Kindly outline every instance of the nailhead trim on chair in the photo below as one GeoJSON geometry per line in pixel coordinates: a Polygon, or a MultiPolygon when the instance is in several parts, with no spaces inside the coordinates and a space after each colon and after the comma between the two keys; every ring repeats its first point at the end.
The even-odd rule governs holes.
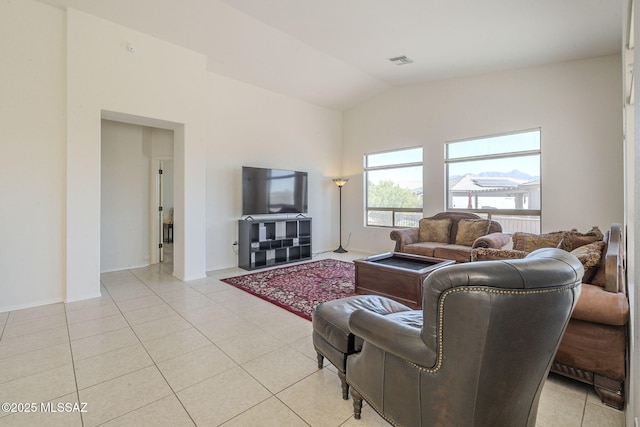
{"type": "Polygon", "coordinates": [[[581,283],[571,284],[563,287],[545,290],[524,290],[520,291],[473,287],[459,287],[445,291],[440,300],[438,310],[438,338],[437,361],[435,367],[431,368],[426,368],[405,359],[405,361],[418,370],[429,373],[435,373],[441,369],[443,357],[443,340],[444,304],[447,297],[452,294],[462,292],[472,292],[505,295],[539,294],[559,292],[574,288],[581,283]]]}
{"type": "MultiPolygon", "coordinates": [[[[404,359],[404,361],[420,371],[431,373],[435,373],[442,367],[443,353],[443,332],[442,334],[444,319],[444,302],[449,295],[461,292],[472,292],[505,295],[540,294],[560,292],[580,286],[580,282],[575,284],[569,285],[560,288],[535,290],[524,290],[520,291],[496,289],[483,287],[460,287],[448,290],[443,293],[438,306],[438,353],[436,366],[433,368],[426,368],[404,359]]],[[[395,427],[399,427],[396,423],[384,415],[383,411],[379,409],[376,405],[372,404],[358,388],[350,384],[351,388],[356,391],[368,403],[370,407],[389,423],[395,427]]]]}

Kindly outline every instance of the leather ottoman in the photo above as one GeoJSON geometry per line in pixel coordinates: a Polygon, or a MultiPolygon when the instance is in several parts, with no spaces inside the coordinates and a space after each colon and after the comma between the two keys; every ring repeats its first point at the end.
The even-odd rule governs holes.
{"type": "Polygon", "coordinates": [[[373,295],[359,295],[318,304],[312,313],[313,335],[312,335],[314,347],[317,353],[318,369],[322,369],[325,356],[337,369],[342,387],[343,399],[348,399],[349,386],[346,381],[346,364],[347,356],[360,351],[362,347],[362,340],[351,333],[348,326],[350,314],[357,310],[367,310],[382,315],[413,310],[412,308],[385,297],[373,295]]]}

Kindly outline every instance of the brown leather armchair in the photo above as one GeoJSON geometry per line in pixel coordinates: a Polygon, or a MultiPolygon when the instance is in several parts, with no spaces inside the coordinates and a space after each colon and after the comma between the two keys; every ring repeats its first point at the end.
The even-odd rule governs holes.
{"type": "Polygon", "coordinates": [[[364,340],[362,352],[348,356],[346,376],[354,402],[355,417],[359,418],[363,398],[392,425],[414,426],[535,426],[539,398],[561,338],[580,293],[583,266],[576,257],[562,250],[553,248],[536,250],[524,259],[455,265],[436,270],[424,281],[423,310],[381,315],[361,310],[353,312],[349,321],[349,329],[364,340]]]}

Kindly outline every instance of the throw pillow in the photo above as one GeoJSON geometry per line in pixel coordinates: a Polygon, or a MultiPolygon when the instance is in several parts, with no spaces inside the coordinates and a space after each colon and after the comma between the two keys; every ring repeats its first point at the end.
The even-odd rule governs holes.
{"type": "Polygon", "coordinates": [[[451,224],[451,219],[449,218],[435,220],[435,219],[422,218],[419,222],[419,241],[424,242],[430,242],[449,243],[449,239],[451,224]]]}
{"type": "Polygon", "coordinates": [[[490,224],[490,220],[480,219],[461,219],[458,223],[458,227],[455,241],[455,245],[472,246],[474,241],[479,237],[486,235],[488,232],[490,224]]]}
{"type": "Polygon", "coordinates": [[[593,226],[591,230],[586,233],[581,233],[574,229],[570,230],[563,238],[558,247],[567,251],[571,251],[585,245],[598,241],[603,240],[603,234],[597,226],[593,226]]]}
{"type": "Polygon", "coordinates": [[[597,241],[581,246],[570,252],[574,255],[580,260],[584,267],[585,271],[589,268],[596,266],[599,264],[602,252],[602,250],[605,245],[605,241],[597,241]]]}
{"type": "Polygon", "coordinates": [[[518,251],[510,249],[505,250],[501,249],[489,248],[477,248],[472,250],[471,257],[471,261],[476,261],[480,260],[484,261],[489,260],[520,259],[527,257],[527,253],[523,251],[518,251]]]}
{"type": "Polygon", "coordinates": [[[515,232],[512,237],[513,243],[513,249],[522,251],[531,252],[540,248],[553,247],[557,247],[565,234],[562,232],[556,232],[538,235],[529,233],[519,232],[515,232]]]}

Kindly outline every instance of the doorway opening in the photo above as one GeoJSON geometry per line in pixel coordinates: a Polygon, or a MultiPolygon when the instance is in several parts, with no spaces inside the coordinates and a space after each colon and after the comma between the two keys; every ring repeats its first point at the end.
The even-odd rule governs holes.
{"type": "Polygon", "coordinates": [[[101,210],[100,271],[105,272],[136,268],[163,262],[162,268],[173,274],[173,253],[174,201],[175,197],[173,179],[174,130],[103,119],[101,129],[101,210]],[[168,236],[165,244],[165,224],[170,225],[171,230],[170,241],[168,236]],[[159,179],[159,169],[163,172],[159,179]]]}

